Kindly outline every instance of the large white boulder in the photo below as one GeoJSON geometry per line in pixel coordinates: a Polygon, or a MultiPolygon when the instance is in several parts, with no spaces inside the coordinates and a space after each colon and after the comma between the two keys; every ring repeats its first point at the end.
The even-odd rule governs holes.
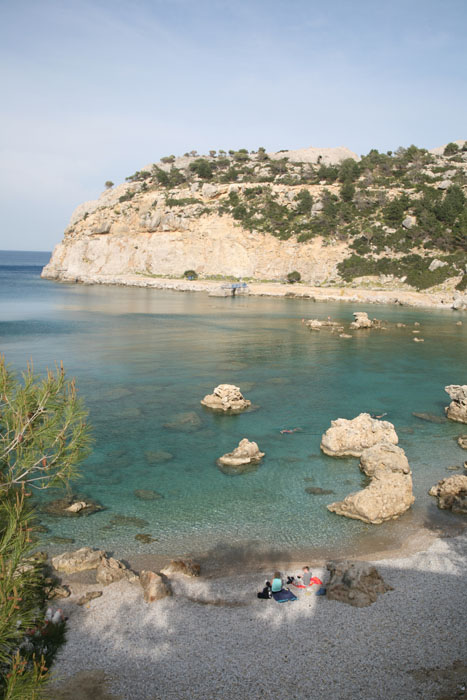
{"type": "Polygon", "coordinates": [[[361,456],[360,463],[361,470],[372,479],[370,484],[363,490],[350,494],[342,501],[333,503],[328,506],[329,511],[354,519],[358,519],[371,524],[380,524],[385,521],[397,518],[409,509],[415,500],[413,494],[411,472],[408,461],[402,448],[390,443],[380,443],[364,451],[361,456]]]}
{"type": "Polygon", "coordinates": [[[394,444],[398,444],[398,437],[392,423],[372,418],[369,413],[363,413],[351,420],[341,418],[331,421],[331,426],[322,437],[321,448],[324,453],[333,456],[351,456],[360,457],[365,449],[384,442],[394,444]]]}

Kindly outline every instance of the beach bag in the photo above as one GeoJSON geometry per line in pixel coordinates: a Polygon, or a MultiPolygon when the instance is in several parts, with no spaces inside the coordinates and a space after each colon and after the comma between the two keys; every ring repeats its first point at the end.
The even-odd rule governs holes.
{"type": "Polygon", "coordinates": [[[271,593],[269,587],[266,586],[262,591],[257,593],[257,597],[261,599],[270,599],[271,597],[271,593]]]}

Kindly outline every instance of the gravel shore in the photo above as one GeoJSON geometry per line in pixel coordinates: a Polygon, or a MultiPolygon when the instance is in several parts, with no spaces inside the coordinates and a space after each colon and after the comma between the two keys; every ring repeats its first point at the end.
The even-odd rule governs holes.
{"type": "MultiPolygon", "coordinates": [[[[457,537],[438,539],[425,550],[405,557],[375,561],[377,569],[394,590],[383,595],[369,608],[357,608],[298,590],[296,602],[281,604],[255,597],[271,572],[262,571],[225,577],[172,580],[174,596],[151,604],[144,603],[140,586],[122,581],[103,588],[103,595],[82,609],[73,602],[80,594],[103,586],[81,584],[61,606],[69,617],[67,639],[54,667],[55,700],[120,699],[129,700],[232,700],[266,698],[335,698],[341,700],[372,700],[461,697],[467,676],[467,637],[465,579],[467,572],[467,532],[457,537]]],[[[312,566],[313,574],[326,580],[326,568],[312,566]]]]}
{"type": "MultiPolygon", "coordinates": [[[[426,308],[450,309],[456,301],[458,310],[465,310],[467,302],[462,293],[451,288],[447,288],[443,291],[430,291],[418,292],[406,285],[402,285],[396,289],[387,289],[367,287],[316,287],[302,283],[294,285],[275,282],[248,282],[248,293],[252,296],[281,297],[291,297],[319,302],[337,302],[366,303],[383,305],[388,304],[426,308]]],[[[204,292],[216,295],[223,284],[230,284],[225,281],[177,279],[154,277],[128,273],[124,275],[81,275],[78,279],[65,276],[53,279],[64,282],[73,282],[91,285],[95,284],[139,287],[186,292],[204,292]]]]}

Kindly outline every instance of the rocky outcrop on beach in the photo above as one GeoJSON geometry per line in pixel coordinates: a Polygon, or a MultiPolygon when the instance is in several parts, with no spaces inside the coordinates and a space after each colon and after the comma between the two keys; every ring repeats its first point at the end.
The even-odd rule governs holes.
{"type": "Polygon", "coordinates": [[[321,448],[324,453],[330,456],[351,456],[360,457],[363,451],[368,448],[380,443],[398,444],[398,437],[393,425],[389,422],[372,418],[369,413],[363,413],[351,420],[341,418],[331,421],[331,427],[322,435],[321,448]]]}
{"type": "Polygon", "coordinates": [[[59,572],[67,574],[71,574],[96,569],[96,582],[104,585],[108,585],[124,578],[133,583],[138,579],[137,575],[132,571],[122,562],[112,557],[108,557],[104,550],[96,550],[89,547],[84,547],[72,552],[65,552],[52,558],[51,562],[53,567],[59,572]]]}
{"type": "Polygon", "coordinates": [[[201,568],[199,564],[191,560],[172,560],[165,568],[161,570],[161,574],[169,577],[173,575],[183,575],[189,577],[200,577],[201,568]]]}
{"type": "Polygon", "coordinates": [[[368,562],[348,561],[330,562],[326,566],[330,573],[330,580],[327,586],[327,600],[334,600],[358,607],[366,607],[375,602],[379,596],[394,589],[390,585],[386,584],[376,568],[368,562]]]}
{"type": "Polygon", "coordinates": [[[65,552],[52,558],[51,562],[53,566],[57,571],[67,573],[74,573],[87,570],[97,569],[105,554],[104,550],[96,550],[89,547],[84,547],[72,552],[65,552]]]}
{"type": "Polygon", "coordinates": [[[104,556],[97,567],[96,572],[96,581],[104,585],[109,585],[122,579],[126,579],[130,582],[133,583],[138,580],[138,576],[132,571],[122,562],[112,557],[104,556]]]}
{"type": "Polygon", "coordinates": [[[354,519],[358,519],[370,524],[380,524],[385,521],[397,518],[408,510],[415,500],[413,496],[411,470],[403,449],[391,443],[381,443],[363,451],[360,460],[360,468],[371,480],[370,484],[363,490],[350,494],[342,501],[328,505],[329,511],[354,519]]]}
{"type": "Polygon", "coordinates": [[[163,577],[152,571],[142,570],[139,578],[143,591],[143,595],[145,603],[151,603],[172,595],[170,587],[166,581],[164,581],[163,577]]]}
{"type": "Polygon", "coordinates": [[[443,509],[450,510],[454,513],[467,514],[467,475],[453,475],[453,476],[443,479],[430,489],[429,495],[436,497],[438,502],[438,508],[443,509]]]}
{"type": "Polygon", "coordinates": [[[354,320],[350,325],[351,330],[373,328],[381,328],[382,322],[378,319],[369,319],[367,312],[353,312],[354,320]]]}
{"type": "Polygon", "coordinates": [[[244,438],[240,442],[238,446],[230,453],[225,454],[217,460],[218,467],[227,468],[228,473],[241,473],[248,470],[250,466],[256,466],[266,454],[259,450],[257,443],[244,438]]]}
{"type": "Polygon", "coordinates": [[[467,385],[450,385],[445,387],[445,390],[452,400],[448,407],[445,408],[446,415],[451,420],[463,423],[467,423],[467,385]]]}
{"type": "Polygon", "coordinates": [[[214,389],[212,394],[207,395],[201,400],[201,404],[206,407],[214,410],[229,413],[239,413],[251,406],[251,401],[245,399],[240,390],[240,388],[229,384],[221,384],[214,389]]]}

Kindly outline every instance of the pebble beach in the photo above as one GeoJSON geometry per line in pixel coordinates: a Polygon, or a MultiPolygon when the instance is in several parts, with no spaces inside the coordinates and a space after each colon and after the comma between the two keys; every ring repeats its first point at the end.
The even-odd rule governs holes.
{"type": "MultiPolygon", "coordinates": [[[[467,572],[467,533],[435,540],[426,550],[407,556],[373,561],[386,583],[393,587],[369,607],[359,608],[294,589],[299,600],[282,604],[255,597],[271,571],[261,571],[200,578],[172,577],[173,596],[148,604],[143,601],[140,585],[121,581],[103,588],[103,596],[80,608],[74,603],[79,594],[102,587],[85,582],[73,585],[74,594],[61,607],[69,618],[66,641],[53,668],[55,699],[185,700],[256,698],[338,698],[342,700],[402,698],[460,698],[465,691],[467,634],[465,619],[465,576],[467,572]]],[[[312,572],[325,582],[328,574],[325,566],[312,566],[312,572]]]]}

